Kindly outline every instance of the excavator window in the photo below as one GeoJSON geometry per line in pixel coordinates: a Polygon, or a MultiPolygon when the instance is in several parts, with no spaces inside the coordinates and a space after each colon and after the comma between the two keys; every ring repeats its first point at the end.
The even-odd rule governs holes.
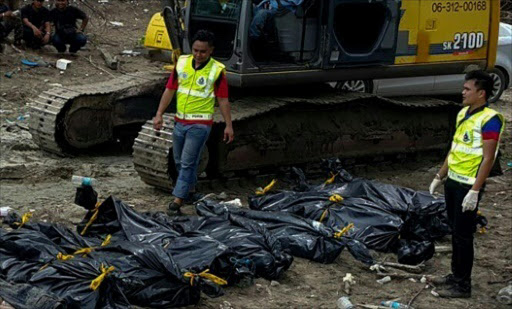
{"type": "Polygon", "coordinates": [[[224,20],[237,21],[239,17],[241,5],[241,0],[230,1],[228,0],[202,0],[198,1],[194,1],[192,4],[192,14],[196,17],[211,18],[215,18],[224,20]]]}
{"type": "Polygon", "coordinates": [[[370,52],[374,48],[378,41],[378,39],[382,32],[384,27],[387,14],[385,6],[379,3],[352,3],[340,4],[335,8],[334,23],[334,30],[336,38],[345,51],[349,53],[357,54],[370,52]]]}
{"type": "Polygon", "coordinates": [[[213,32],[216,38],[215,45],[215,49],[213,55],[216,59],[228,59],[233,53],[235,38],[239,23],[241,7],[243,0],[197,0],[191,2],[191,19],[189,25],[189,31],[190,39],[198,30],[207,29],[213,32]]]}
{"type": "Polygon", "coordinates": [[[286,63],[298,63],[310,60],[316,55],[318,45],[319,29],[319,1],[308,0],[304,1],[295,0],[293,1],[281,2],[287,4],[274,7],[270,5],[264,6],[269,2],[264,1],[258,5],[253,5],[253,17],[249,29],[249,35],[251,52],[253,57],[256,62],[265,63],[273,62],[286,63]]]}

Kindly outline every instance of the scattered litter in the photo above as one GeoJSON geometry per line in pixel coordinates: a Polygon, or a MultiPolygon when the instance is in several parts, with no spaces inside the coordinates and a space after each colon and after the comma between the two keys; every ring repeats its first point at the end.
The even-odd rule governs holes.
{"type": "MultiPolygon", "coordinates": [[[[61,70],[66,70],[69,64],[73,62],[71,60],[63,59],[59,59],[58,61],[57,59],[56,67],[61,70]]],[[[61,73],[62,75],[62,72],[61,73]]]]}
{"type": "Polygon", "coordinates": [[[337,309],[350,309],[355,308],[355,307],[350,300],[349,297],[343,296],[338,299],[336,303],[337,309]]]}
{"type": "Polygon", "coordinates": [[[142,10],[146,13],[150,11],[147,9],[142,10]]]}
{"type": "Polygon", "coordinates": [[[418,282],[417,281],[417,280],[413,278],[409,278],[408,280],[414,283],[418,282]]]}
{"type": "Polygon", "coordinates": [[[413,309],[413,308],[405,304],[400,303],[395,301],[383,301],[382,300],[381,305],[388,308],[405,309],[413,309]]]}
{"type": "Polygon", "coordinates": [[[371,266],[370,265],[370,270],[372,271],[383,272],[381,271],[386,271],[386,268],[379,264],[375,264],[371,266]]]}
{"type": "Polygon", "coordinates": [[[381,284],[385,284],[391,281],[391,277],[389,276],[387,276],[383,278],[375,281],[378,283],[381,284]]]}
{"type": "Polygon", "coordinates": [[[110,24],[117,27],[121,27],[125,25],[121,22],[113,21],[109,21],[110,24]]]}
{"type": "Polygon", "coordinates": [[[218,196],[218,198],[223,200],[228,198],[227,194],[225,192],[221,192],[218,196]]]}
{"type": "Polygon", "coordinates": [[[346,294],[350,295],[351,291],[350,289],[352,285],[353,285],[356,283],[352,274],[351,273],[347,273],[344,277],[343,279],[344,285],[344,290],[346,294]]]}
{"type": "Polygon", "coordinates": [[[507,164],[508,167],[512,167],[512,161],[509,161],[507,164]]]}
{"type": "Polygon", "coordinates": [[[421,283],[426,283],[427,281],[427,280],[426,276],[423,276],[420,280],[421,283]]]}
{"type": "Polygon", "coordinates": [[[501,289],[498,294],[497,299],[500,303],[508,305],[512,304],[512,283],[508,285],[508,286],[501,289]]]}
{"type": "Polygon", "coordinates": [[[62,84],[58,83],[52,83],[50,84],[49,85],[49,86],[56,87],[62,87],[62,84]]]}
{"type": "Polygon", "coordinates": [[[0,207],[0,217],[6,217],[12,209],[12,208],[7,206],[5,207],[0,207]]]}
{"type": "Polygon", "coordinates": [[[98,3],[102,4],[109,3],[109,0],[98,0],[98,3]]]}
{"type": "Polygon", "coordinates": [[[124,50],[120,53],[123,55],[132,56],[137,56],[141,54],[141,52],[130,50],[124,50]]]}
{"type": "Polygon", "coordinates": [[[222,202],[223,204],[230,205],[238,207],[241,207],[242,205],[241,200],[238,198],[235,199],[230,201],[222,202]]]}
{"type": "Polygon", "coordinates": [[[222,304],[218,307],[221,309],[231,309],[235,308],[227,301],[224,301],[223,304],[222,304]]]}
{"type": "Polygon", "coordinates": [[[49,82],[49,79],[45,79],[44,81],[45,83],[49,82]]]}
{"type": "Polygon", "coordinates": [[[275,287],[275,286],[279,286],[280,284],[278,281],[274,280],[272,280],[270,284],[270,286],[275,287]]]}
{"type": "Polygon", "coordinates": [[[20,115],[16,118],[18,119],[16,120],[23,121],[30,118],[30,114],[26,114],[24,115],[20,115]]]}
{"type": "Polygon", "coordinates": [[[263,291],[263,286],[260,284],[256,284],[255,287],[256,285],[256,290],[258,293],[262,293],[263,291]]]}
{"type": "Polygon", "coordinates": [[[436,297],[439,297],[439,295],[435,290],[431,290],[431,294],[436,297]]]}
{"type": "Polygon", "coordinates": [[[36,67],[40,65],[36,62],[31,61],[26,59],[22,59],[21,62],[21,63],[30,67],[36,67]]]}

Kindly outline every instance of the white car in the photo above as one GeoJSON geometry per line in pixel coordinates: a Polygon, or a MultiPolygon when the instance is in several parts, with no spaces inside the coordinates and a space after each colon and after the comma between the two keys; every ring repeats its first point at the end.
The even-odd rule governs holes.
{"type": "MultiPolygon", "coordinates": [[[[385,96],[424,95],[461,94],[464,78],[464,74],[458,74],[454,75],[445,75],[399,78],[378,79],[374,80],[358,80],[342,81],[335,83],[330,83],[337,88],[344,90],[373,93],[378,95],[385,96]]],[[[492,95],[488,101],[492,103],[498,101],[504,90],[511,86],[512,68],[512,25],[504,23],[500,23],[497,57],[494,69],[489,71],[494,80],[494,87],[492,95]]]]}

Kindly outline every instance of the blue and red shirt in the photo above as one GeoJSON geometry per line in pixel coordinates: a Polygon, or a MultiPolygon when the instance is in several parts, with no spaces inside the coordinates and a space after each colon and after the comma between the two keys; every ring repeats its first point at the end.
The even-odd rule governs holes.
{"type": "MultiPolygon", "coordinates": [[[[494,140],[499,141],[500,134],[502,125],[502,122],[499,116],[495,116],[489,120],[482,128],[482,139],[485,140],[494,140]]],[[[471,112],[468,110],[465,116],[464,120],[468,119],[470,116],[481,111],[482,110],[486,107],[490,107],[488,103],[485,104],[485,105],[476,109],[471,112]]]]}

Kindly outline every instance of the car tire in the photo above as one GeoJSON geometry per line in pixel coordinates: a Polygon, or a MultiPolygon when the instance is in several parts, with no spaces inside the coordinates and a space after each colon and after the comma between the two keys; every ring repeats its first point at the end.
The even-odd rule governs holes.
{"type": "Polygon", "coordinates": [[[373,82],[370,80],[350,80],[346,81],[338,81],[335,86],[335,88],[339,90],[357,92],[372,93],[373,89],[373,82]]]}
{"type": "Polygon", "coordinates": [[[505,76],[501,70],[497,68],[488,71],[489,75],[490,74],[494,81],[492,95],[489,97],[488,102],[490,103],[494,103],[499,100],[502,94],[505,89],[507,81],[506,80],[505,76]]]}

